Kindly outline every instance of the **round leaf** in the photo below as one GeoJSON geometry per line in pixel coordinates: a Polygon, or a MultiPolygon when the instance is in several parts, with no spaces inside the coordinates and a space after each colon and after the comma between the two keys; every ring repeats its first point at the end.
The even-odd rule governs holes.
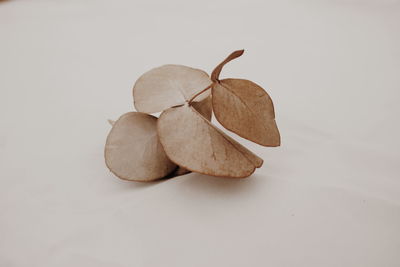
{"type": "Polygon", "coordinates": [[[201,115],[192,107],[185,105],[178,107],[170,108],[162,113],[158,121],[158,133],[162,144],[168,157],[177,164],[191,171],[202,173],[208,175],[225,177],[240,178],[247,177],[252,174],[257,166],[261,166],[262,160],[238,143],[234,141],[224,133],[214,126],[205,118],[201,115]],[[258,164],[253,163],[255,158],[258,158],[258,164]]]}
{"type": "Polygon", "coordinates": [[[135,112],[130,112],[121,116],[114,124],[106,140],[105,153],[105,159],[107,167],[118,177],[122,179],[134,181],[151,181],[164,177],[173,171],[177,166],[168,159],[161,144],[158,139],[157,132],[157,118],[147,114],[135,112]]]}
{"type": "MultiPolygon", "coordinates": [[[[134,105],[137,111],[148,113],[153,113],[162,111],[173,106],[181,105],[187,100],[211,84],[211,81],[207,73],[199,69],[196,69],[180,65],[165,65],[160,67],[152,69],[141,76],[136,82],[133,88],[134,105]]],[[[200,101],[208,96],[210,93],[209,91],[198,96],[197,101],[200,101]]]]}

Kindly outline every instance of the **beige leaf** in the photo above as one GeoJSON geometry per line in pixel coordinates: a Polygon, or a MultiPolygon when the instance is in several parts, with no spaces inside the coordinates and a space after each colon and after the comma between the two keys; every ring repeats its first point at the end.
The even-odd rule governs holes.
{"type": "Polygon", "coordinates": [[[247,159],[251,161],[256,168],[260,168],[263,164],[263,160],[245,147],[229,136],[224,133],[218,129],[232,144],[235,148],[241,152],[247,159]]]}
{"type": "Polygon", "coordinates": [[[214,113],[218,121],[227,129],[237,134],[242,137],[264,146],[280,146],[280,135],[275,120],[275,116],[273,103],[270,97],[263,88],[250,81],[241,79],[225,79],[214,85],[212,91],[213,96],[212,100],[214,113]]]}
{"type": "MultiPolygon", "coordinates": [[[[152,69],[141,76],[136,82],[133,88],[134,105],[137,111],[148,113],[153,113],[162,111],[173,106],[181,105],[186,101],[191,99],[191,97],[211,84],[211,81],[207,73],[199,69],[196,69],[180,65],[165,65],[160,67],[152,69]]],[[[208,96],[211,93],[208,91],[198,96],[197,100],[200,101],[208,96]]]]}
{"type": "MultiPolygon", "coordinates": [[[[212,113],[212,105],[211,96],[208,97],[199,102],[192,102],[192,106],[204,117],[208,120],[211,121],[212,113]]],[[[178,167],[172,174],[168,175],[172,177],[179,176],[192,172],[188,170],[181,166],[178,166],[178,167]]]]}
{"type": "MultiPolygon", "coordinates": [[[[192,102],[192,107],[194,108],[209,121],[211,121],[212,113],[212,97],[210,94],[210,96],[200,102],[192,102]]],[[[227,135],[224,134],[227,139],[240,151],[251,161],[253,162],[253,163],[257,168],[262,166],[263,162],[263,160],[254,154],[236,141],[232,138],[227,135]]]]}
{"type": "Polygon", "coordinates": [[[188,170],[209,175],[225,177],[240,178],[247,177],[252,174],[257,166],[261,166],[262,160],[238,143],[234,141],[224,133],[213,125],[192,107],[187,105],[171,108],[163,112],[158,120],[157,127],[160,140],[168,156],[172,161],[188,170]]]}
{"type": "Polygon", "coordinates": [[[130,112],[121,116],[114,124],[106,140],[105,153],[105,159],[107,167],[117,176],[122,179],[134,181],[141,181],[143,182],[155,180],[164,177],[173,171],[177,166],[168,159],[161,144],[158,139],[157,132],[157,118],[147,114],[136,112],[130,112]]]}

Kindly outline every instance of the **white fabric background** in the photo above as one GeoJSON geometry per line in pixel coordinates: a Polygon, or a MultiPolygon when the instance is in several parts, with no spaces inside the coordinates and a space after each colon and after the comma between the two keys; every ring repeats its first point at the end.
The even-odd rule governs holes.
{"type": "Polygon", "coordinates": [[[170,266],[300,266],[400,267],[400,129],[399,125],[400,71],[400,0],[285,0],[195,1],[173,0],[166,1],[24,0],[2,0],[0,7],[0,267],[83,266],[87,267],[170,266]],[[106,121],[133,109],[131,87],[140,75],[151,68],[168,63],[183,64],[209,71],[232,50],[247,49],[242,57],[226,66],[221,77],[239,77],[252,80],[265,87],[274,100],[282,141],[281,148],[265,148],[239,139],[265,160],[265,164],[250,179],[238,180],[221,179],[194,174],[152,184],[129,183],[116,178],[106,169],[103,158],[103,146],[110,127],[106,121]]]}

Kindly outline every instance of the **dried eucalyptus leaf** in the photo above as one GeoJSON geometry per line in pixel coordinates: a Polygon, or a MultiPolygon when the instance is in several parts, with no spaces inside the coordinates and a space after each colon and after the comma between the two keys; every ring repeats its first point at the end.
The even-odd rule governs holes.
{"type": "Polygon", "coordinates": [[[253,154],[236,142],[232,142],[232,139],[214,126],[191,106],[185,105],[178,107],[170,108],[162,113],[157,123],[158,135],[166,153],[171,160],[180,166],[192,171],[208,175],[224,177],[241,178],[250,176],[254,171],[259,162],[255,165],[254,160],[249,159],[249,155],[253,154]]]}
{"type": "MultiPolygon", "coordinates": [[[[196,109],[200,114],[208,120],[211,121],[212,113],[212,105],[211,96],[210,96],[199,102],[194,102],[192,103],[192,107],[196,109]]],[[[171,177],[180,176],[192,172],[188,170],[181,166],[177,166],[179,167],[171,174],[171,177]]]]}
{"type": "MultiPolygon", "coordinates": [[[[136,82],[133,88],[134,105],[137,111],[148,113],[153,113],[162,111],[173,106],[181,105],[197,93],[211,84],[211,81],[207,73],[199,69],[196,69],[180,65],[165,65],[160,67],[152,69],[141,76],[136,82]]],[[[198,101],[200,101],[208,96],[210,92],[206,92],[198,97],[198,101]]]]}
{"type": "Polygon", "coordinates": [[[147,114],[136,112],[130,112],[121,116],[114,124],[106,140],[105,153],[105,161],[108,168],[118,177],[125,180],[146,182],[162,178],[172,172],[177,166],[169,160],[165,153],[163,148],[159,141],[157,134],[157,118],[147,114]]]}
{"type": "Polygon", "coordinates": [[[244,138],[264,146],[280,146],[280,135],[275,120],[275,116],[273,103],[271,99],[264,89],[251,81],[240,79],[224,79],[214,85],[212,92],[213,96],[212,100],[214,113],[218,121],[227,129],[235,133],[244,138]]]}
{"type": "Polygon", "coordinates": [[[218,81],[220,73],[225,65],[229,62],[241,56],[244,52],[244,50],[239,50],[232,52],[227,58],[218,65],[217,66],[213,71],[211,75],[211,80],[214,82],[218,81]]]}
{"type": "MultiPolygon", "coordinates": [[[[222,132],[227,139],[241,152],[258,168],[262,166],[263,162],[263,160],[250,151],[232,138],[222,132]]],[[[200,102],[194,102],[192,103],[192,107],[194,108],[209,121],[211,121],[212,113],[212,96],[210,95],[209,97],[205,99],[200,102]]],[[[216,130],[220,131],[217,127],[216,130]]]]}

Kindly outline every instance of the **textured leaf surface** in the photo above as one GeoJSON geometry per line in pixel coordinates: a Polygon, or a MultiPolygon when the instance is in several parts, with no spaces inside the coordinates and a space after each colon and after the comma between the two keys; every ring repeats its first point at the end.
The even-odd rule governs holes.
{"type": "Polygon", "coordinates": [[[252,174],[257,166],[261,166],[262,160],[260,159],[251,152],[233,140],[214,126],[206,119],[202,116],[192,107],[186,105],[179,107],[171,108],[163,112],[158,121],[158,133],[162,144],[169,158],[175,163],[192,171],[209,175],[227,177],[246,177],[252,174]],[[254,163],[257,157],[257,164],[254,163]]]}
{"type": "Polygon", "coordinates": [[[280,146],[280,135],[275,120],[275,116],[273,103],[271,99],[264,89],[251,81],[240,79],[224,79],[214,85],[212,92],[213,96],[212,100],[214,113],[218,121],[227,129],[235,133],[244,138],[265,146],[280,146]]]}
{"type": "Polygon", "coordinates": [[[114,124],[107,138],[105,149],[105,159],[107,167],[117,176],[122,179],[136,181],[151,181],[164,177],[173,171],[177,166],[168,159],[160,142],[157,135],[157,118],[147,114],[136,112],[130,112],[121,116],[114,124]]]}
{"type": "MultiPolygon", "coordinates": [[[[211,84],[211,81],[207,73],[201,70],[181,65],[166,65],[152,69],[141,76],[136,82],[133,88],[134,103],[136,110],[140,112],[151,113],[159,112],[171,107],[183,104],[187,100],[211,84]]],[[[210,92],[203,93],[195,100],[200,101],[208,97],[210,92]]]]}

